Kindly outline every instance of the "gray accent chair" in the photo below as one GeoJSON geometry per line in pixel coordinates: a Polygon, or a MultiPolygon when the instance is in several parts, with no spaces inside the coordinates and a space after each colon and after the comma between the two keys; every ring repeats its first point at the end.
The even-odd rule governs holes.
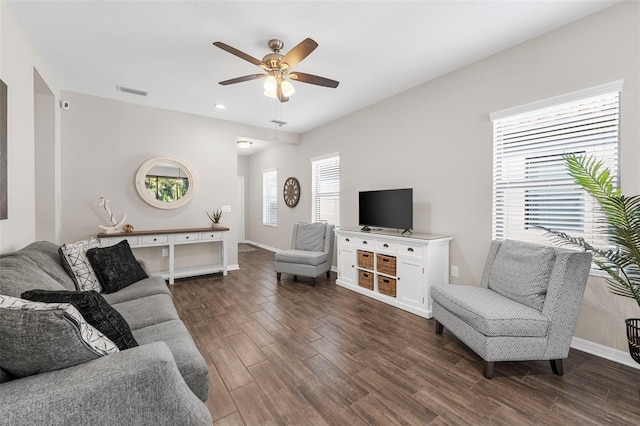
{"type": "Polygon", "coordinates": [[[330,271],[333,257],[334,241],[334,225],[323,223],[299,223],[294,225],[291,244],[291,249],[275,253],[275,270],[277,274],[277,280],[280,281],[282,273],[292,274],[295,282],[298,276],[310,277],[314,286],[317,278],[325,272],[328,280],[330,277],[330,271]]]}
{"type": "Polygon", "coordinates": [[[516,241],[492,241],[480,285],[437,285],[430,289],[437,334],[442,334],[444,326],[483,359],[483,375],[489,379],[493,376],[495,362],[508,361],[549,360],[554,374],[563,375],[562,361],[568,354],[591,264],[592,253],[579,252],[516,241]]]}

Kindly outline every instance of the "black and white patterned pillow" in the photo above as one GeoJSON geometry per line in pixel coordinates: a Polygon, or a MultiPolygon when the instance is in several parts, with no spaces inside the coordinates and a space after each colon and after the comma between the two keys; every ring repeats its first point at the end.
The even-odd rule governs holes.
{"type": "Polygon", "coordinates": [[[49,303],[33,302],[9,296],[0,295],[0,357],[0,367],[19,377],[70,367],[106,355],[118,352],[118,347],[99,331],[87,323],[75,307],[68,303],[49,303]]]}
{"type": "Polygon", "coordinates": [[[78,291],[87,291],[94,290],[100,292],[102,291],[102,287],[91,265],[86,256],[87,250],[101,246],[99,240],[95,238],[90,238],[92,239],[79,241],[75,243],[67,243],[60,246],[59,252],[62,264],[73,280],[78,291]]]}

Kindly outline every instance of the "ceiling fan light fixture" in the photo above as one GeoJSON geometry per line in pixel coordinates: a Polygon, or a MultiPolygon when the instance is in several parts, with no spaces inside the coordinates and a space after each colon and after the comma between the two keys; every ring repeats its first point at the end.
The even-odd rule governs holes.
{"type": "Polygon", "coordinates": [[[275,96],[277,88],[278,81],[274,75],[269,75],[265,80],[263,87],[264,87],[266,93],[267,92],[273,92],[275,96]]]}
{"type": "Polygon", "coordinates": [[[294,86],[288,81],[287,80],[283,80],[281,84],[281,86],[282,94],[286,97],[290,97],[293,93],[294,95],[295,90],[294,86]]]}
{"type": "Polygon", "coordinates": [[[277,99],[277,95],[276,91],[271,91],[265,90],[264,93],[265,96],[275,99],[277,99]]]}

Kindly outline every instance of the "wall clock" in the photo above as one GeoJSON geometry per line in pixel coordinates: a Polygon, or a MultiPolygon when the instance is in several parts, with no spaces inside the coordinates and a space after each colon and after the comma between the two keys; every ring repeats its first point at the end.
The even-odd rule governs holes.
{"type": "Polygon", "coordinates": [[[293,177],[288,177],[285,182],[283,189],[283,197],[285,202],[287,206],[293,208],[298,204],[300,196],[300,185],[297,179],[293,177]]]}

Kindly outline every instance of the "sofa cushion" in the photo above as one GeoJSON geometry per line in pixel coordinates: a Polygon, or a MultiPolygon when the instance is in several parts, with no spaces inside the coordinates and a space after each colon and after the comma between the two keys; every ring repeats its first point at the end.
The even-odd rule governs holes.
{"type": "Polygon", "coordinates": [[[298,226],[295,243],[295,249],[300,250],[323,252],[325,244],[326,223],[316,223],[306,224],[300,223],[298,226]]]}
{"type": "Polygon", "coordinates": [[[75,307],[67,303],[56,303],[52,304],[27,301],[13,297],[0,295],[0,367],[16,376],[21,377],[64,368],[86,362],[104,355],[118,352],[117,346],[96,329],[87,323],[75,307]]]}
{"type": "Polygon", "coordinates": [[[132,284],[148,277],[146,273],[134,256],[127,240],[124,240],[119,243],[109,247],[88,249],[86,255],[100,282],[102,289],[105,293],[112,293],[120,290],[132,284]]]}
{"type": "Polygon", "coordinates": [[[555,252],[553,248],[518,241],[506,240],[501,244],[492,265],[488,284],[489,288],[504,296],[538,310],[542,310],[551,272],[555,259],[555,252]]]}
{"type": "Polygon", "coordinates": [[[159,341],[163,341],[169,346],[180,372],[185,381],[189,387],[202,401],[206,401],[208,397],[208,369],[207,364],[200,353],[187,329],[181,321],[177,320],[173,320],[142,328],[134,331],[134,335],[139,342],[143,345],[159,341]]]}
{"type": "Polygon", "coordinates": [[[111,305],[137,299],[156,294],[164,294],[170,296],[170,292],[164,279],[159,276],[150,276],[150,277],[137,282],[126,287],[114,293],[102,293],[102,295],[107,302],[111,305]]]}
{"type": "Polygon", "coordinates": [[[293,263],[314,266],[320,265],[328,261],[328,254],[324,252],[320,251],[289,250],[279,252],[275,253],[274,258],[276,262],[293,263]]]}
{"type": "Polygon", "coordinates": [[[538,310],[503,296],[489,289],[475,286],[461,285],[437,285],[431,287],[430,293],[434,303],[438,304],[485,336],[496,337],[504,336],[517,337],[543,337],[547,336],[550,325],[549,319],[541,314],[538,310]]]}
{"type": "Polygon", "coordinates": [[[59,246],[53,243],[46,241],[38,241],[30,244],[17,252],[33,260],[38,266],[41,269],[68,290],[76,290],[75,283],[67,271],[62,265],[59,253],[59,246]]]}
{"type": "Polygon", "coordinates": [[[25,291],[33,289],[60,290],[66,289],[57,281],[38,267],[34,261],[22,253],[17,252],[10,255],[0,258],[0,294],[16,297],[19,297],[25,291]]]}
{"type": "Polygon", "coordinates": [[[49,303],[71,303],[81,314],[87,322],[102,333],[117,345],[120,350],[123,350],[138,346],[138,344],[132,334],[129,326],[119,312],[108,304],[102,296],[94,290],[85,292],[73,291],[55,291],[31,290],[20,295],[23,299],[40,302],[49,303]]]}
{"type": "Polygon", "coordinates": [[[94,238],[87,240],[79,241],[75,243],[68,243],[61,245],[59,251],[62,264],[74,281],[77,290],[82,291],[94,290],[101,292],[102,288],[98,279],[93,269],[86,256],[86,251],[92,248],[100,247],[99,239],[94,238]]]}
{"type": "Polygon", "coordinates": [[[178,320],[179,317],[172,300],[170,296],[163,294],[158,294],[111,305],[125,318],[128,323],[135,336],[135,330],[152,325],[172,320],[178,320]]]}

